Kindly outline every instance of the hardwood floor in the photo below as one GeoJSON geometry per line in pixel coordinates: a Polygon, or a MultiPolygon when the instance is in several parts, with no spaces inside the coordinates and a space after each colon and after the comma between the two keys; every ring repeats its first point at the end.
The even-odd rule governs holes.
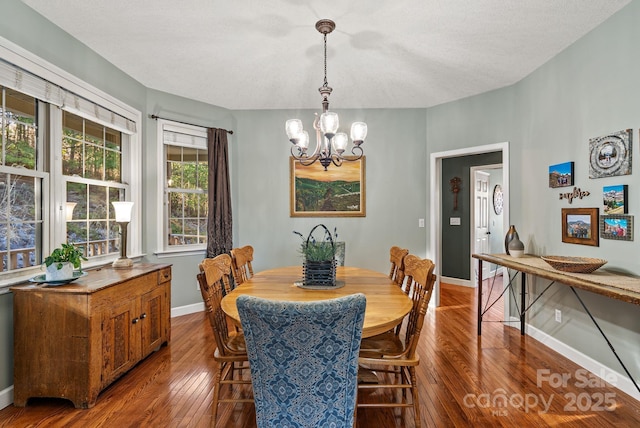
{"type": "MultiPolygon", "coordinates": [[[[425,427],[540,427],[549,426],[572,427],[640,427],[640,402],[612,387],[580,387],[575,375],[582,375],[581,368],[530,337],[520,336],[519,329],[507,327],[497,322],[483,322],[483,335],[476,337],[475,289],[442,284],[441,308],[428,311],[419,348],[421,362],[418,369],[422,423],[425,427]],[[564,375],[572,376],[565,386],[552,387],[545,379],[564,375]]],[[[74,409],[70,402],[60,399],[32,399],[26,408],[8,407],[0,411],[0,427],[214,427],[211,420],[214,364],[210,354],[214,352],[212,334],[203,313],[172,318],[172,336],[170,345],[153,354],[102,393],[95,407],[87,410],[74,409]]],[[[412,409],[358,409],[358,427],[414,427],[412,409]]],[[[253,404],[234,406],[221,403],[218,414],[218,427],[256,427],[253,404]]],[[[502,307],[494,306],[488,318],[501,320],[502,307]]],[[[379,398],[378,392],[360,393],[359,400],[371,400],[379,398]]],[[[250,396],[250,390],[234,392],[250,396]]]]}

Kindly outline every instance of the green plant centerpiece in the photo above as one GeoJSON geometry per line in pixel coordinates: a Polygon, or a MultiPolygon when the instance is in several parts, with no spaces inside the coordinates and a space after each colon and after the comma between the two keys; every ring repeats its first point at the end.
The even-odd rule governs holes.
{"type": "Polygon", "coordinates": [[[335,227],[333,236],[324,224],[319,224],[312,228],[306,239],[301,233],[294,231],[293,233],[299,235],[302,240],[300,251],[303,258],[303,280],[302,282],[304,286],[336,286],[336,269],[337,263],[335,258],[336,254],[335,240],[337,237],[337,231],[335,227]],[[321,240],[317,240],[314,235],[314,231],[319,228],[325,229],[321,240]]]}
{"type": "Polygon", "coordinates": [[[70,244],[63,243],[59,248],[54,249],[52,253],[46,257],[44,261],[46,268],[46,272],[45,277],[47,281],[53,281],[66,280],[72,278],[74,269],[78,269],[81,273],[81,264],[82,260],[87,261],[82,252],[82,249],[70,244]]]}

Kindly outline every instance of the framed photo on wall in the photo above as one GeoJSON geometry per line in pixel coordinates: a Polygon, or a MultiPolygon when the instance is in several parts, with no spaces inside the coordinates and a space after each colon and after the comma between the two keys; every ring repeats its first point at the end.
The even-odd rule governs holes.
{"type": "Polygon", "coordinates": [[[632,129],[627,129],[599,137],[589,139],[589,178],[599,178],[626,175],[632,174],[632,129]]]}
{"type": "Polygon", "coordinates": [[[604,213],[608,215],[611,214],[628,214],[628,205],[627,201],[628,197],[628,185],[616,185],[614,186],[607,186],[603,187],[603,195],[604,213]]]}
{"type": "Polygon", "coordinates": [[[549,166],[549,187],[552,188],[571,186],[575,185],[574,184],[574,162],[567,162],[563,163],[549,166]]]}
{"type": "Polygon", "coordinates": [[[585,245],[599,246],[599,235],[598,231],[599,219],[599,208],[562,208],[562,242],[585,245]]]}
{"type": "Polygon", "coordinates": [[[600,217],[600,234],[602,238],[607,239],[633,241],[633,216],[629,215],[608,215],[600,217]]]}
{"type": "Polygon", "coordinates": [[[327,170],[318,162],[308,166],[303,165],[290,156],[290,217],[366,217],[365,166],[365,156],[360,159],[353,161],[345,161],[339,168],[332,164],[327,170]]]}

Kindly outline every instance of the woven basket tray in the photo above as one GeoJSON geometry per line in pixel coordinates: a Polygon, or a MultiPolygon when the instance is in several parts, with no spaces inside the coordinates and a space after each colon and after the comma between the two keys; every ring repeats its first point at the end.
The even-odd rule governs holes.
{"type": "Polygon", "coordinates": [[[557,270],[574,273],[591,273],[607,263],[607,260],[596,258],[561,256],[541,256],[541,259],[557,270]]]}

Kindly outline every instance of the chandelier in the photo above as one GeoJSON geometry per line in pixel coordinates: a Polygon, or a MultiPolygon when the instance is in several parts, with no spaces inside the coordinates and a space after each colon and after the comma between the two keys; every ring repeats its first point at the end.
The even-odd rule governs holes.
{"type": "Polygon", "coordinates": [[[341,166],[343,161],[354,161],[363,157],[362,145],[367,135],[367,125],[363,122],[354,122],[351,126],[351,138],[353,145],[351,152],[353,156],[343,156],[348,144],[349,139],[346,133],[338,132],[339,120],[337,113],[329,111],[329,96],[333,89],[327,85],[327,35],[335,29],[335,23],[327,19],[322,19],[316,23],[315,27],[324,37],[324,83],[319,89],[322,99],[323,112],[319,117],[316,112],[313,127],[316,132],[316,147],[312,154],[307,153],[309,145],[309,133],[303,129],[302,121],[298,119],[291,119],[286,121],[285,127],[287,135],[292,144],[291,155],[303,165],[308,166],[319,160],[325,171],[332,162],[335,166],[341,166]]]}

